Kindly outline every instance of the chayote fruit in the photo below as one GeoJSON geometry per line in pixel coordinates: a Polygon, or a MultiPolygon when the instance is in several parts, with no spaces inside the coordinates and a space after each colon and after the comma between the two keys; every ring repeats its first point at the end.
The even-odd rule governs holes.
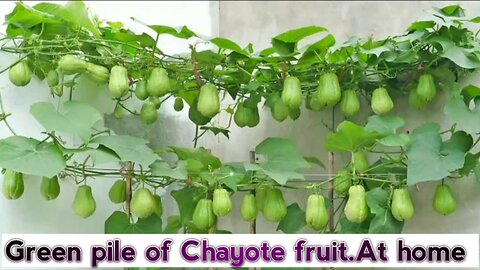
{"type": "Polygon", "coordinates": [[[85,218],[89,217],[95,212],[96,208],[96,204],[95,200],[93,196],[91,187],[87,185],[82,185],[78,187],[74,198],[73,205],[74,212],[79,216],[83,218],[85,218]]]}
{"type": "Polygon", "coordinates": [[[308,197],[306,209],[305,214],[306,222],[308,226],[317,231],[319,231],[325,228],[329,221],[329,215],[327,209],[325,205],[324,196],[317,194],[313,194],[308,197]]]}
{"type": "Polygon", "coordinates": [[[401,188],[397,189],[394,189],[392,198],[391,209],[392,214],[395,219],[399,221],[404,221],[409,220],[413,217],[414,211],[414,207],[409,192],[407,188],[401,188]]]}
{"type": "Polygon", "coordinates": [[[355,223],[361,223],[366,220],[369,214],[369,209],[367,203],[365,190],[362,185],[355,185],[350,187],[348,192],[349,196],[344,209],[344,213],[346,217],[350,222],[355,223]]]}
{"type": "Polygon", "coordinates": [[[442,183],[442,184],[437,185],[436,190],[434,195],[433,206],[436,212],[442,215],[448,215],[456,211],[457,205],[455,197],[450,186],[446,184],[442,183]]]}
{"type": "Polygon", "coordinates": [[[60,192],[60,187],[59,183],[58,178],[59,177],[55,176],[51,178],[45,177],[42,178],[40,189],[41,195],[48,201],[56,199],[59,196],[60,192]]]}
{"type": "Polygon", "coordinates": [[[301,106],[303,99],[301,88],[300,80],[297,78],[292,76],[288,76],[284,81],[284,85],[283,90],[281,94],[281,98],[284,104],[285,103],[289,108],[290,109],[297,109],[301,106]]]}
{"type": "Polygon", "coordinates": [[[21,61],[12,66],[9,70],[9,79],[14,85],[19,86],[26,86],[31,81],[32,73],[32,72],[26,61],[21,61]]]}
{"type": "Polygon", "coordinates": [[[386,114],[392,110],[394,106],[394,104],[388,93],[388,92],[385,88],[382,87],[375,89],[372,94],[371,107],[374,113],[378,115],[382,115],[386,114]]]}
{"type": "Polygon", "coordinates": [[[212,200],[206,199],[200,199],[195,208],[192,219],[192,223],[200,230],[203,231],[207,231],[216,224],[216,217],[213,211],[212,200]]]}
{"type": "Polygon", "coordinates": [[[24,191],[24,184],[23,175],[22,173],[10,170],[7,169],[4,174],[3,177],[3,183],[2,185],[4,197],[10,200],[14,200],[19,198],[23,195],[24,191]]]}
{"type": "Polygon", "coordinates": [[[213,200],[212,205],[214,214],[218,217],[220,217],[225,216],[231,212],[232,208],[232,202],[229,194],[228,191],[222,188],[219,188],[214,191],[213,196],[213,200]]]}
{"type": "Polygon", "coordinates": [[[220,102],[218,90],[216,86],[210,83],[207,83],[201,87],[197,105],[197,109],[204,117],[211,118],[218,114],[220,110],[220,102]]]}
{"type": "Polygon", "coordinates": [[[250,222],[256,219],[258,212],[257,206],[256,203],[256,199],[254,195],[252,194],[246,194],[248,195],[244,195],[241,206],[241,212],[242,218],[246,221],[250,222]]]}
{"type": "Polygon", "coordinates": [[[149,189],[145,188],[138,188],[134,193],[130,204],[130,208],[133,214],[140,218],[146,218],[150,216],[154,213],[155,209],[155,199],[153,195],[149,189]]]}
{"type": "Polygon", "coordinates": [[[109,191],[109,197],[110,201],[116,204],[119,204],[125,202],[127,197],[127,188],[126,181],[120,179],[116,181],[115,181],[113,185],[111,187],[109,191]]]}
{"type": "Polygon", "coordinates": [[[265,195],[265,200],[264,204],[263,213],[266,220],[273,222],[278,222],[282,220],[286,216],[287,212],[287,206],[283,197],[281,190],[277,188],[268,188],[265,195]]]}

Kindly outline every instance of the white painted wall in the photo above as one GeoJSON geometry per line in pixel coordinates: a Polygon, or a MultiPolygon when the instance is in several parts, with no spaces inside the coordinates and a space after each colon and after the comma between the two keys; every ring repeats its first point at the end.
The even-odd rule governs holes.
{"type": "MultiPolygon", "coordinates": [[[[337,42],[342,42],[352,35],[363,37],[373,36],[379,38],[402,33],[412,22],[421,18],[430,7],[441,7],[453,4],[461,4],[470,15],[480,15],[480,4],[476,1],[303,1],[229,1],[220,3],[220,35],[238,42],[241,47],[252,41],[257,51],[270,46],[270,38],[291,29],[313,25],[325,26],[337,38],[337,42]]],[[[252,149],[265,138],[270,136],[291,137],[305,155],[318,157],[326,164],[328,156],[322,145],[328,132],[321,122],[331,123],[331,113],[303,110],[299,120],[293,121],[289,119],[282,123],[277,122],[271,117],[269,108],[264,108],[261,114],[261,125],[253,129],[233,127],[229,141],[221,138],[218,151],[219,155],[228,160],[241,159],[248,161],[248,151],[252,149]]],[[[420,192],[411,190],[416,208],[416,216],[405,225],[405,233],[478,233],[480,229],[480,196],[479,198],[480,186],[472,179],[463,179],[451,184],[458,199],[458,211],[450,216],[444,217],[435,213],[432,208],[432,199],[436,183],[420,184],[420,192]]],[[[395,114],[406,117],[407,121],[406,130],[414,128],[424,121],[436,121],[447,127],[450,123],[442,113],[445,97],[436,100],[423,115],[409,108],[406,102],[396,104],[395,114]]],[[[237,221],[236,217],[221,220],[223,226],[242,232],[248,232],[248,225],[237,221]]],[[[304,191],[288,192],[285,199],[290,203],[298,201],[301,207],[305,206],[306,195],[304,191]]],[[[270,232],[277,226],[260,220],[259,231],[265,233],[270,232]]],[[[463,82],[464,86],[470,83],[480,84],[478,72],[463,82]]],[[[349,157],[337,155],[337,170],[349,157]]],[[[358,119],[365,119],[371,113],[368,107],[358,119]]],[[[337,112],[337,124],[342,120],[337,112]]]]}
{"type": "MultiPolygon", "coordinates": [[[[50,202],[45,201],[41,196],[39,190],[40,178],[25,176],[25,193],[18,201],[9,201],[0,195],[0,233],[103,233],[105,219],[118,207],[109,202],[107,194],[114,179],[100,178],[88,183],[92,185],[97,204],[97,210],[93,216],[87,219],[81,219],[74,214],[71,206],[76,187],[72,181],[61,182],[62,192],[57,200],[50,202]]],[[[132,17],[149,24],[176,26],[187,25],[191,30],[206,36],[218,36],[218,6],[217,2],[199,1],[192,2],[180,1],[87,1],[86,3],[94,14],[98,14],[99,18],[111,21],[120,21],[125,23],[127,27],[135,31],[151,33],[151,30],[129,20],[132,17]]],[[[28,112],[32,103],[42,101],[52,101],[46,83],[42,82],[35,78],[27,87],[19,88],[11,84],[8,79],[8,73],[0,74],[0,90],[6,111],[13,114],[8,120],[18,134],[35,137],[39,137],[42,128],[28,112]]],[[[193,125],[189,124],[186,114],[173,114],[172,104],[167,104],[161,109],[162,119],[157,125],[143,130],[141,135],[150,138],[169,137],[168,144],[184,144],[190,146],[194,132],[193,125]],[[175,130],[168,132],[165,126],[165,117],[171,118],[167,122],[175,122],[177,126],[175,130]]],[[[108,113],[112,112],[114,104],[108,96],[106,89],[100,91],[94,86],[85,81],[79,87],[78,92],[81,99],[95,100],[94,105],[103,112],[108,113]]],[[[168,53],[176,53],[189,52],[187,44],[183,41],[167,36],[161,36],[159,42],[159,48],[168,53]]],[[[0,16],[3,24],[3,17],[14,9],[14,1],[1,1],[0,6],[0,16]]],[[[123,126],[123,130],[136,129],[139,124],[138,118],[127,117],[119,126],[123,126]]],[[[15,55],[0,54],[0,70],[11,64],[15,59],[15,55]]],[[[9,130],[0,122],[0,138],[11,136],[9,130]]],[[[107,115],[107,127],[112,119],[107,115]]],[[[1,25],[0,32],[5,32],[5,26],[1,25]]],[[[31,1],[26,4],[33,5],[39,1],[31,1]]],[[[163,141],[161,145],[155,143],[155,147],[165,146],[163,141]]],[[[67,2],[65,1],[45,1],[49,2],[67,2]]]]}

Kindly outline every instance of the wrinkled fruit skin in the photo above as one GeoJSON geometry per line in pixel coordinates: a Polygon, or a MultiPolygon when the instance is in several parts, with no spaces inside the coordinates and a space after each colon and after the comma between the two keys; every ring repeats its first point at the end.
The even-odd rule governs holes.
{"type": "Polygon", "coordinates": [[[146,88],[149,95],[159,97],[163,96],[169,92],[170,88],[170,80],[168,76],[168,74],[166,70],[162,68],[156,67],[151,72],[149,77],[147,81],[146,88]]]}
{"type": "Polygon", "coordinates": [[[126,182],[123,180],[117,180],[111,187],[109,191],[109,197],[110,201],[116,204],[119,204],[125,202],[127,197],[126,192],[126,182]]]}
{"type": "Polygon", "coordinates": [[[157,119],[158,118],[156,106],[154,103],[148,101],[143,104],[141,109],[140,116],[142,123],[146,124],[147,125],[153,124],[157,119]]]}
{"type": "Polygon", "coordinates": [[[222,188],[219,188],[214,191],[213,195],[213,199],[212,206],[214,214],[218,217],[222,217],[225,216],[231,212],[232,208],[232,202],[229,194],[228,191],[222,188]]]}
{"type": "Polygon", "coordinates": [[[456,211],[457,205],[456,200],[453,194],[452,190],[449,185],[445,184],[440,184],[438,185],[437,185],[435,193],[433,202],[433,206],[436,212],[442,215],[448,215],[456,211]]]}
{"type": "Polygon", "coordinates": [[[64,55],[66,56],[62,56],[58,62],[58,66],[61,72],[66,75],[71,75],[84,72],[86,70],[87,66],[87,62],[81,59],[74,55],[64,55]]]}
{"type": "Polygon", "coordinates": [[[363,173],[368,170],[369,166],[369,163],[367,155],[363,152],[355,152],[353,155],[353,163],[355,171],[355,172],[362,173],[363,173]]]}
{"type": "Polygon", "coordinates": [[[250,120],[247,125],[247,126],[251,128],[257,126],[259,124],[260,120],[259,111],[258,113],[258,108],[253,108],[255,109],[251,109],[252,114],[251,115],[250,120]]]}
{"type": "Polygon", "coordinates": [[[274,104],[271,111],[272,115],[275,120],[279,122],[283,122],[289,115],[289,109],[287,105],[281,100],[283,99],[277,99],[274,104]]]}
{"type": "Polygon", "coordinates": [[[329,217],[327,209],[325,205],[324,196],[317,194],[313,194],[308,197],[306,211],[305,216],[307,225],[314,230],[319,231],[323,229],[327,225],[329,221],[329,217]]]}
{"type": "Polygon", "coordinates": [[[250,222],[256,219],[258,212],[257,206],[256,203],[256,199],[254,195],[252,194],[248,194],[243,197],[243,198],[241,206],[241,212],[242,218],[246,221],[250,222]]]}
{"type": "Polygon", "coordinates": [[[112,66],[109,82],[109,88],[111,95],[115,98],[120,98],[127,93],[129,89],[129,85],[128,72],[126,68],[122,66],[114,66],[113,68],[112,66]]]}
{"type": "Polygon", "coordinates": [[[211,227],[215,225],[216,221],[216,217],[213,211],[212,202],[212,200],[206,199],[201,199],[197,204],[194,211],[192,221],[195,226],[200,230],[205,231],[209,230],[211,227]]]}
{"type": "Polygon", "coordinates": [[[321,107],[332,107],[336,105],[340,101],[341,97],[341,90],[338,79],[337,75],[334,73],[325,73],[320,76],[317,94],[318,101],[324,106],[321,107]]]}
{"type": "Polygon", "coordinates": [[[162,198],[158,195],[154,195],[155,204],[154,205],[154,214],[160,217],[162,216],[163,212],[163,207],[162,198]]]}
{"type": "Polygon", "coordinates": [[[32,73],[26,61],[20,61],[9,69],[9,79],[14,85],[19,86],[25,86],[31,81],[32,73]]]}
{"type": "Polygon", "coordinates": [[[78,187],[76,193],[73,204],[73,208],[75,213],[79,216],[83,218],[85,218],[89,217],[95,212],[96,208],[96,203],[94,198],[92,194],[92,190],[90,186],[86,185],[83,185],[78,187]]]}
{"type": "Polygon", "coordinates": [[[277,188],[269,188],[266,192],[263,213],[265,218],[269,221],[274,222],[278,222],[282,220],[286,216],[287,212],[287,206],[284,199],[281,191],[277,188]]]}
{"type": "Polygon", "coordinates": [[[399,221],[404,221],[409,220],[413,217],[414,211],[414,207],[408,189],[404,188],[399,189],[395,189],[393,192],[391,207],[391,211],[394,218],[399,221]]]}
{"type": "Polygon", "coordinates": [[[352,90],[348,90],[344,92],[341,103],[340,107],[343,114],[348,117],[357,114],[360,110],[360,102],[358,97],[356,91],[352,90]]]}
{"type": "Polygon", "coordinates": [[[19,198],[23,195],[24,191],[24,185],[23,174],[21,173],[10,170],[6,170],[3,176],[3,185],[2,185],[4,197],[10,200],[15,200],[19,198]]]}
{"type": "Polygon", "coordinates": [[[146,83],[147,85],[146,81],[142,80],[136,83],[135,90],[135,96],[140,100],[146,100],[149,96],[148,91],[147,93],[146,83]]]}
{"type": "Polygon", "coordinates": [[[322,104],[319,99],[318,96],[318,91],[317,91],[311,95],[307,98],[306,104],[308,104],[307,108],[312,110],[315,111],[320,111],[325,108],[325,104],[322,104]]]}
{"type": "Polygon", "coordinates": [[[57,176],[51,178],[45,177],[42,178],[40,189],[41,195],[48,201],[56,199],[59,196],[60,192],[60,187],[59,182],[57,176]]]}
{"type": "Polygon", "coordinates": [[[262,212],[263,212],[264,207],[265,203],[265,200],[268,188],[264,186],[261,186],[256,189],[255,195],[256,205],[258,210],[262,212]]]}
{"type": "Polygon", "coordinates": [[[301,106],[303,99],[300,82],[298,78],[291,76],[290,76],[286,78],[285,77],[283,90],[281,96],[282,101],[291,109],[297,109],[301,106]]]}
{"type": "Polygon", "coordinates": [[[154,197],[149,189],[145,188],[140,188],[135,191],[135,192],[132,198],[130,206],[131,210],[133,214],[140,218],[146,218],[150,216],[154,213],[155,207],[155,201],[154,197]]]}
{"type": "Polygon", "coordinates": [[[352,178],[349,171],[344,169],[339,171],[337,176],[334,180],[333,183],[333,187],[336,193],[340,195],[343,195],[347,193],[352,184],[352,178]]]}
{"type": "Polygon", "coordinates": [[[53,87],[58,85],[59,83],[59,76],[57,70],[53,70],[55,69],[51,70],[47,73],[46,80],[49,87],[53,87]]]}
{"type": "Polygon", "coordinates": [[[355,223],[361,223],[367,219],[369,212],[369,210],[366,199],[366,195],[364,187],[360,185],[350,186],[349,193],[349,197],[345,206],[344,211],[346,217],[350,222],[355,223]]]}
{"type": "Polygon", "coordinates": [[[174,110],[178,112],[182,111],[184,107],[184,103],[182,98],[178,97],[176,99],[175,97],[174,106],[174,110]]]}
{"type": "Polygon", "coordinates": [[[382,115],[386,114],[392,110],[394,106],[393,102],[389,95],[387,90],[385,88],[382,87],[375,89],[372,94],[371,107],[374,113],[378,115],[382,115]]]}
{"type": "Polygon", "coordinates": [[[106,67],[90,63],[87,63],[85,74],[90,78],[95,81],[102,84],[109,82],[110,76],[110,72],[106,67]]]}
{"type": "Polygon", "coordinates": [[[426,107],[427,103],[426,101],[418,96],[416,89],[412,89],[409,93],[409,104],[414,108],[419,109],[423,109],[426,107]]]}
{"type": "Polygon", "coordinates": [[[211,118],[218,114],[220,110],[220,103],[218,90],[215,85],[208,83],[201,87],[200,92],[198,99],[197,110],[205,117],[211,118]]]}
{"type": "Polygon", "coordinates": [[[244,127],[248,125],[250,123],[251,119],[253,116],[253,110],[243,105],[243,102],[240,102],[238,105],[234,114],[234,121],[236,125],[240,127],[244,127]]]}
{"type": "Polygon", "coordinates": [[[436,88],[433,76],[429,74],[422,74],[419,79],[419,81],[417,87],[417,93],[418,97],[426,102],[431,101],[436,95],[436,88]]]}
{"type": "Polygon", "coordinates": [[[290,109],[289,111],[289,115],[292,120],[296,120],[300,117],[301,113],[301,112],[300,108],[293,108],[295,109],[290,109]]]}
{"type": "Polygon", "coordinates": [[[189,109],[189,118],[191,121],[197,125],[205,125],[209,123],[211,119],[211,118],[203,116],[198,110],[197,108],[197,104],[192,104],[189,109]]]}

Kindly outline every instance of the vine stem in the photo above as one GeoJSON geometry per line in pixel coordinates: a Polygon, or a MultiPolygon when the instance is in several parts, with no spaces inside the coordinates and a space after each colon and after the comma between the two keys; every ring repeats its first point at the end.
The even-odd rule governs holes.
{"type": "Polygon", "coordinates": [[[4,109],[3,102],[1,94],[0,95],[0,106],[1,114],[4,116],[2,120],[14,136],[18,135],[16,133],[10,125],[7,120],[8,115],[7,114],[4,109]]]}
{"type": "MultiPolygon", "coordinates": [[[[328,190],[328,197],[331,203],[331,207],[329,209],[329,214],[330,218],[329,227],[330,232],[333,233],[335,229],[335,222],[334,217],[335,219],[334,202],[334,188],[333,181],[329,181],[328,190]]],[[[335,158],[334,154],[332,151],[328,152],[328,171],[329,175],[333,175],[335,170],[335,158]]],[[[336,130],[335,129],[335,108],[332,108],[332,129],[336,130]]]]}

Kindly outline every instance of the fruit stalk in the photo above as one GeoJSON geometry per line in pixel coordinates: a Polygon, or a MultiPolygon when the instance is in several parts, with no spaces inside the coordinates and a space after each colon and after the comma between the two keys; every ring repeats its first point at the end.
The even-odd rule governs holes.
{"type": "MultiPolygon", "coordinates": [[[[332,234],[335,230],[335,222],[334,218],[335,214],[334,210],[335,206],[334,201],[334,185],[333,181],[329,181],[328,188],[328,198],[330,201],[331,206],[329,208],[329,229],[332,234]]],[[[328,151],[328,171],[329,177],[334,177],[335,172],[335,158],[334,153],[330,151],[329,153],[328,151]]],[[[332,108],[332,129],[335,130],[335,108],[332,108]]],[[[333,179],[328,179],[331,180],[333,179]]]]}

